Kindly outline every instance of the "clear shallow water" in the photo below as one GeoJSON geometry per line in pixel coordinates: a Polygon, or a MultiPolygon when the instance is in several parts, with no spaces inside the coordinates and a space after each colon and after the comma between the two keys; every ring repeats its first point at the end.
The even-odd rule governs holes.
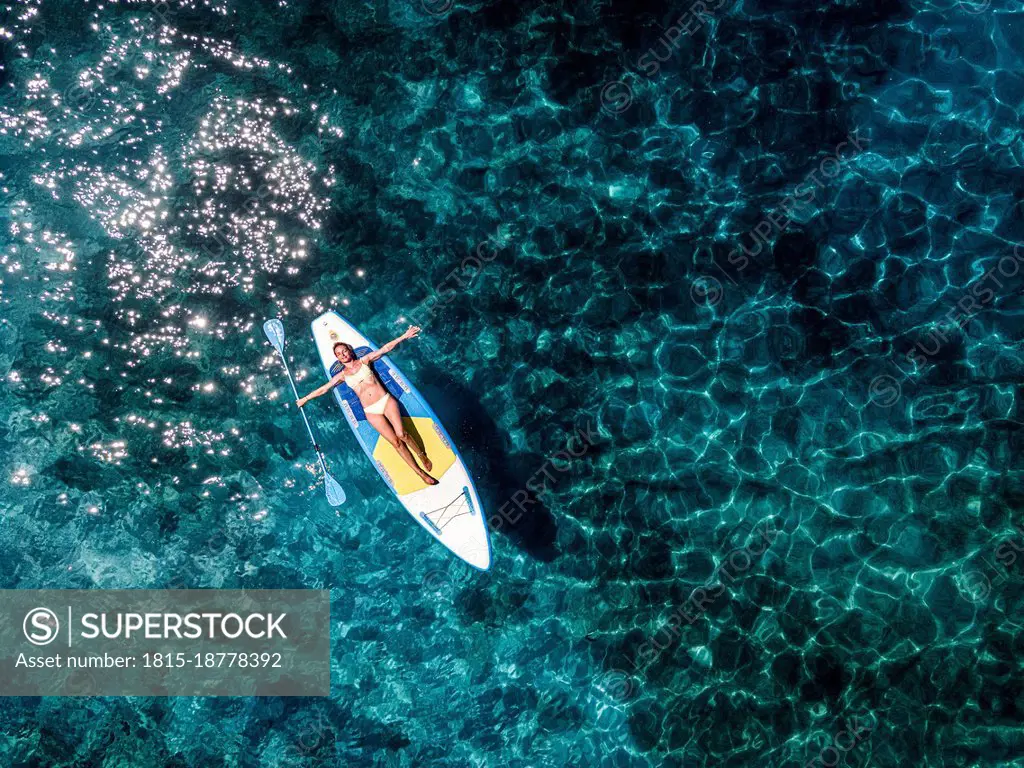
{"type": "Polygon", "coordinates": [[[1021,205],[1022,9],[1019,3],[725,4],[695,22],[686,5],[525,3],[20,3],[4,9],[0,154],[3,229],[0,346],[3,475],[0,572],[7,587],[331,587],[334,591],[334,692],[331,700],[5,700],[0,707],[0,758],[5,765],[599,765],[616,766],[807,765],[1018,765],[1024,758],[1018,710],[1020,449],[1021,205]],[[468,574],[406,519],[328,408],[313,407],[351,501],[336,516],[320,497],[309,448],[258,323],[282,315],[305,389],[320,380],[307,322],[334,305],[380,341],[421,317],[430,333],[399,356],[463,448],[494,521],[495,570],[468,574]]]}

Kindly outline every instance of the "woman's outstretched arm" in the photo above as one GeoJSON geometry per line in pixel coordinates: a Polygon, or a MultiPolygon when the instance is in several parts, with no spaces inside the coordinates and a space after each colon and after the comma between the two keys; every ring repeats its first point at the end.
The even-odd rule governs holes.
{"type": "Polygon", "coordinates": [[[296,405],[301,408],[309,401],[325,394],[343,381],[344,377],[344,373],[339,373],[333,377],[330,381],[305,396],[300,398],[296,401],[296,405]]]}
{"type": "Polygon", "coordinates": [[[359,359],[365,363],[370,363],[391,352],[402,341],[416,337],[420,333],[421,329],[417,326],[410,326],[408,330],[401,336],[387,343],[378,349],[359,359]]]}

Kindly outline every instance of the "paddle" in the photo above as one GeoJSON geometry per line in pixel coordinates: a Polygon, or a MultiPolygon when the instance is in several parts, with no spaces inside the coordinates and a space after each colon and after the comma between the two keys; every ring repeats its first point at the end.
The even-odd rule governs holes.
{"type": "MultiPolygon", "coordinates": [[[[309,422],[302,408],[299,409],[324,472],[324,482],[327,500],[331,506],[339,506],[346,501],[346,495],[342,487],[331,475],[328,471],[325,459],[315,438],[309,422]]],[[[293,392],[297,400],[299,397],[284,354],[285,339],[283,323],[277,319],[266,320],[263,326],[264,333],[272,345],[280,355],[293,392]]]]}

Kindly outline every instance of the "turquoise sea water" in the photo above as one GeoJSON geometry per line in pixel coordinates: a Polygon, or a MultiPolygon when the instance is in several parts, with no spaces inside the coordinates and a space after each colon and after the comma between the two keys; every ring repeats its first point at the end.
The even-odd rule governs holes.
{"type": "Polygon", "coordinates": [[[3,5],[0,122],[0,588],[331,588],[333,696],[326,699],[7,699],[0,701],[0,766],[686,766],[1024,766],[1021,692],[1021,477],[1024,5],[1000,0],[701,3],[510,0],[27,2],[3,5]],[[350,501],[337,512],[326,505],[282,368],[259,331],[263,318],[282,317],[303,391],[322,381],[307,323],[333,306],[381,343],[417,320],[427,333],[395,354],[459,442],[492,519],[493,571],[481,575],[459,565],[405,516],[324,399],[308,408],[350,501]]]}

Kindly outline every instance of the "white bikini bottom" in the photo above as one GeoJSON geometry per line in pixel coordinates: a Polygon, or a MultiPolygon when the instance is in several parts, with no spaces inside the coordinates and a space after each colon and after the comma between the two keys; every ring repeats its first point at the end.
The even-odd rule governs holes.
{"type": "Polygon", "coordinates": [[[363,409],[365,413],[377,415],[383,415],[385,411],[385,408],[391,396],[387,393],[377,401],[369,405],[363,405],[363,409]]]}

